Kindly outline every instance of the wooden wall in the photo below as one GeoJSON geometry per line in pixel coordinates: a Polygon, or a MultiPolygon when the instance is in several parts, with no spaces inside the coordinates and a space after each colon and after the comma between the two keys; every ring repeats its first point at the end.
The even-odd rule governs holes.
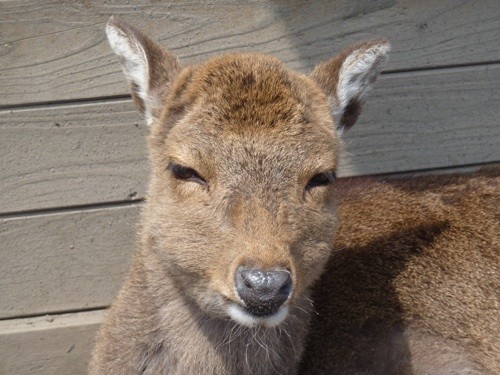
{"type": "Polygon", "coordinates": [[[394,44],[389,63],[370,97],[360,121],[346,136],[347,152],[341,170],[341,176],[433,170],[446,171],[451,168],[479,165],[500,160],[500,44],[500,6],[497,0],[432,0],[261,1],[99,1],[13,0],[0,3],[0,374],[84,374],[94,334],[105,310],[118,289],[135,246],[135,228],[148,177],[145,142],[147,128],[133,106],[116,57],[105,41],[104,25],[111,14],[137,24],[163,42],[185,62],[196,62],[214,54],[237,50],[257,50],[278,55],[292,67],[304,71],[353,42],[383,36],[394,44]]]}

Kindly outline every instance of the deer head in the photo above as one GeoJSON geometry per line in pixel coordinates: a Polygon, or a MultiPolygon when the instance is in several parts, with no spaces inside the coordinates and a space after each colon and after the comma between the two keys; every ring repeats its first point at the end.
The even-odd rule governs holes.
{"type": "Polygon", "coordinates": [[[171,278],[183,296],[203,312],[215,317],[228,317],[245,326],[274,326],[297,313],[307,296],[310,286],[319,276],[330,254],[336,227],[336,203],[335,176],[341,148],[340,133],[352,126],[359,116],[363,100],[379,73],[389,50],[388,41],[378,40],[359,44],[318,65],[309,76],[287,69],[279,59],[258,53],[239,53],[215,57],[199,65],[182,67],[172,54],[141,32],[124,22],[111,18],[106,29],[111,47],[119,56],[135,102],[152,128],[149,140],[152,175],[143,222],[147,256],[156,272],[154,277],[159,299],[169,300],[162,292],[162,279],[171,278]]]}

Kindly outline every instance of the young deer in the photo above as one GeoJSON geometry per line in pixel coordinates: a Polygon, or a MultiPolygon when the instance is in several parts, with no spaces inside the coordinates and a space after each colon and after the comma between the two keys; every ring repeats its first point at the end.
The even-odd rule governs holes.
{"type": "Polygon", "coordinates": [[[90,367],[90,374],[446,374],[500,373],[498,295],[498,174],[495,170],[472,176],[423,177],[408,180],[334,179],[341,148],[340,131],[352,127],[360,113],[362,100],[376,78],[389,50],[389,42],[378,40],[360,44],[317,66],[309,77],[289,70],[277,58],[255,53],[232,54],[214,58],[202,64],[182,68],[172,54],[129,25],[111,17],[106,30],[112,49],[119,55],[135,102],[151,126],[149,145],[153,171],[142,217],[141,245],[124,286],[113,305],[99,335],[90,367]]]}

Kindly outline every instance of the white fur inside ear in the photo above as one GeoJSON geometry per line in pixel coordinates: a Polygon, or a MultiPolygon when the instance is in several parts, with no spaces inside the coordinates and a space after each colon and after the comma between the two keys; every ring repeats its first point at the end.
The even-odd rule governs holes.
{"type": "Polygon", "coordinates": [[[126,77],[133,86],[136,94],[143,102],[146,120],[149,126],[152,121],[150,106],[149,89],[149,69],[147,57],[143,47],[133,36],[124,34],[122,30],[110,24],[106,25],[106,32],[109,43],[114,52],[121,58],[122,67],[126,77]]]}
{"type": "Polygon", "coordinates": [[[360,100],[368,93],[371,88],[372,84],[386,60],[391,46],[387,43],[381,43],[371,46],[366,49],[359,49],[354,51],[347,57],[343,63],[339,73],[339,79],[337,89],[337,97],[338,103],[330,107],[335,109],[333,115],[336,122],[339,123],[346,107],[353,98],[360,100]]]}

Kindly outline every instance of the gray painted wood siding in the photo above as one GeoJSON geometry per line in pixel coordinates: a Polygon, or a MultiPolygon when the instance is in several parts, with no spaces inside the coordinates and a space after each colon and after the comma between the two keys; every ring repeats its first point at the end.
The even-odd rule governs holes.
{"type": "Polygon", "coordinates": [[[147,176],[147,164],[146,137],[148,130],[143,119],[138,113],[131,100],[125,100],[65,105],[54,105],[32,108],[6,110],[0,111],[0,158],[2,162],[0,173],[0,211],[5,213],[108,202],[133,200],[144,196],[147,176]]]}
{"type": "Polygon", "coordinates": [[[0,374],[11,375],[31,374],[35,375],[48,374],[59,374],[63,375],[86,374],[86,369],[93,344],[95,334],[103,317],[103,311],[91,311],[93,312],[72,313],[31,318],[0,321],[0,374]]]}
{"type": "Polygon", "coordinates": [[[423,170],[427,173],[445,172],[460,167],[500,161],[500,51],[497,40],[500,33],[500,5],[494,0],[398,1],[394,0],[290,1],[255,0],[249,1],[175,1],[163,2],[118,0],[114,2],[17,0],[0,2],[0,374],[84,374],[95,332],[109,303],[120,286],[135,248],[137,222],[148,179],[146,140],[148,129],[134,108],[118,62],[105,41],[104,26],[111,13],[144,28],[180,56],[181,62],[194,63],[214,54],[240,50],[257,50],[277,55],[291,67],[305,72],[350,44],[362,40],[385,36],[393,45],[388,66],[369,97],[359,123],[345,135],[347,153],[341,164],[339,175],[390,174],[423,170]]]}
{"type": "Polygon", "coordinates": [[[2,261],[0,265],[0,318],[40,315],[54,312],[71,311],[106,307],[123,280],[122,276],[129,264],[136,242],[136,226],[139,210],[139,204],[128,204],[124,206],[69,210],[53,213],[45,213],[0,219],[0,243],[2,247],[2,261]]]}
{"type": "Polygon", "coordinates": [[[181,57],[182,61],[197,62],[212,54],[244,49],[257,50],[277,55],[294,68],[307,69],[353,42],[378,37],[389,38],[394,47],[387,70],[404,70],[499,61],[498,36],[500,32],[500,10],[496,0],[458,1],[454,0],[430,1],[359,0],[355,1],[247,1],[176,1],[156,2],[120,0],[112,3],[79,1],[48,1],[32,0],[0,2],[0,24],[2,28],[2,42],[0,46],[0,104],[6,105],[119,95],[129,93],[116,60],[106,42],[103,26],[111,14],[132,21],[148,30],[181,57]]]}

